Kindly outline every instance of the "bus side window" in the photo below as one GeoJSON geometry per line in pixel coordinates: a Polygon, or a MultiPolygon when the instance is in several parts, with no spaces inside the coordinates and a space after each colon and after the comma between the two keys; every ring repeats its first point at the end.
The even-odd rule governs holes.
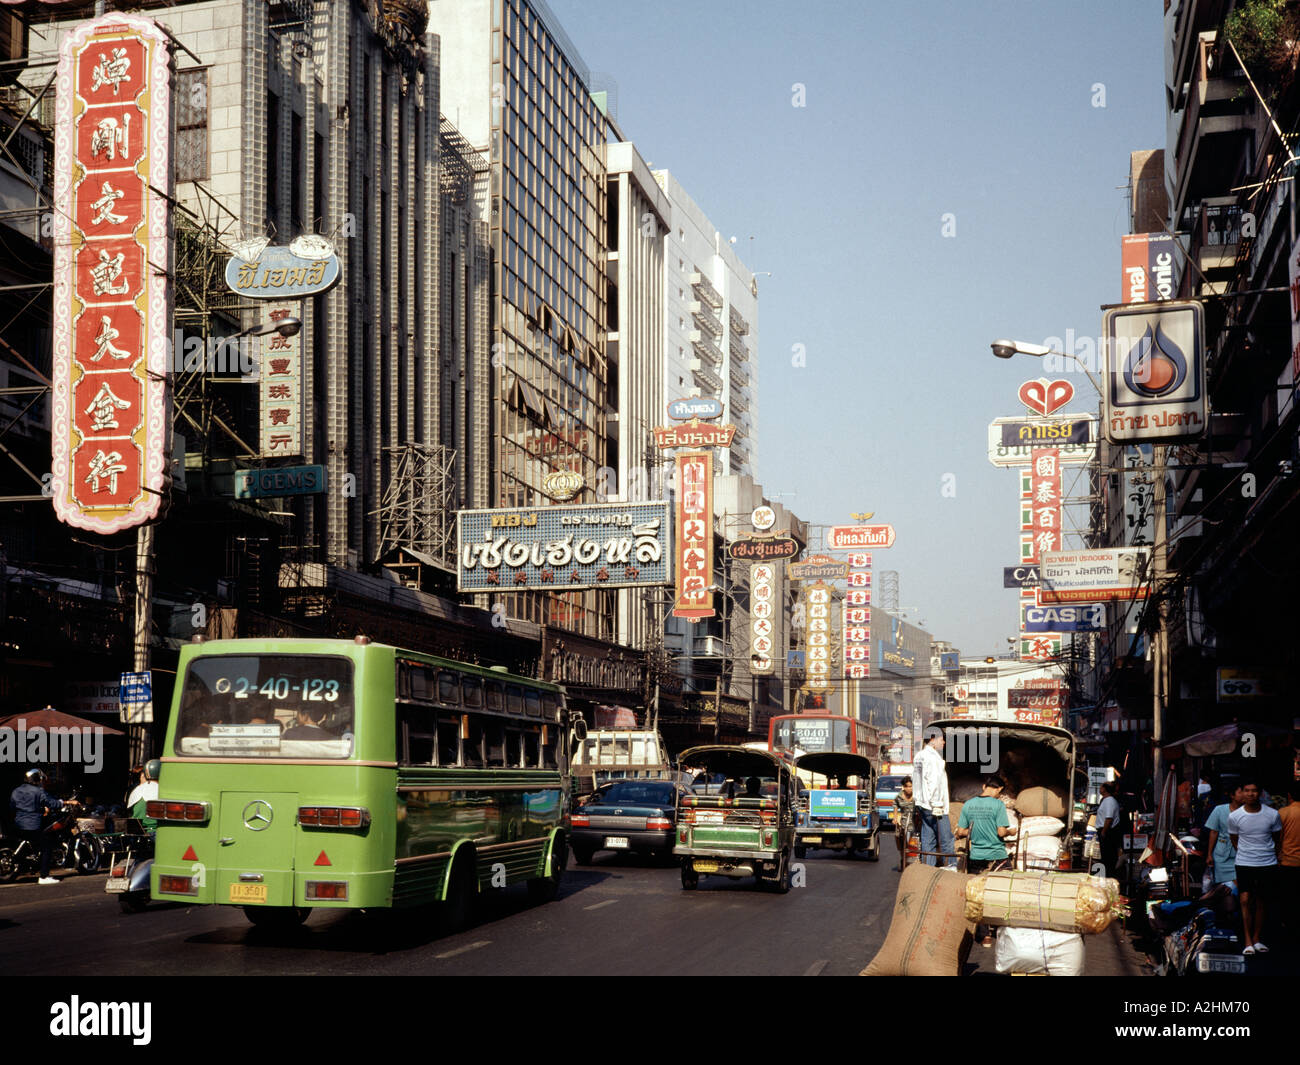
{"type": "Polygon", "coordinates": [[[507,685],[506,690],[506,707],[508,712],[512,714],[523,714],[524,702],[523,690],[517,685],[507,685]]]}
{"type": "Polygon", "coordinates": [[[542,768],[543,760],[541,745],[542,729],[536,725],[530,725],[525,732],[525,767],[530,768],[542,768]]]}
{"type": "Polygon", "coordinates": [[[508,728],[506,731],[505,760],[506,767],[517,768],[521,767],[524,747],[523,740],[525,735],[515,728],[508,728]]]}
{"type": "Polygon", "coordinates": [[[557,729],[547,730],[544,727],[541,740],[541,748],[542,768],[549,769],[558,769],[557,747],[561,740],[563,730],[557,729]]]}
{"type": "Polygon", "coordinates": [[[482,768],[485,764],[483,748],[484,744],[484,721],[480,718],[466,715],[460,719],[463,723],[463,759],[462,764],[467,767],[482,768]]]}
{"type": "Polygon", "coordinates": [[[509,765],[506,759],[505,727],[503,723],[493,719],[487,719],[483,725],[486,741],[486,750],[487,766],[494,768],[504,767],[509,765]]]}
{"type": "Polygon", "coordinates": [[[488,680],[486,684],[486,705],[488,710],[499,713],[505,712],[505,701],[503,685],[498,681],[488,680]]]}
{"type": "Polygon", "coordinates": [[[428,667],[419,665],[410,665],[405,671],[408,680],[410,697],[416,699],[424,701],[432,701],[434,694],[431,671],[428,667]]]}
{"type": "Polygon", "coordinates": [[[435,718],[431,712],[419,707],[401,704],[398,715],[398,759],[400,764],[426,766],[434,764],[435,718]]]}
{"type": "Polygon", "coordinates": [[[549,693],[541,694],[542,714],[545,720],[555,722],[559,720],[559,699],[555,694],[549,693]]]}
{"type": "Polygon", "coordinates": [[[542,704],[540,694],[535,690],[525,690],[524,695],[525,713],[531,717],[540,717],[542,713],[542,704]]]}
{"type": "Polygon", "coordinates": [[[458,674],[447,671],[440,671],[437,676],[437,702],[442,705],[455,707],[460,705],[460,678],[458,674]]]}
{"type": "Polygon", "coordinates": [[[460,765],[460,718],[455,715],[443,714],[439,716],[437,727],[437,744],[438,766],[452,767],[460,765]]]}
{"type": "Polygon", "coordinates": [[[462,681],[462,695],[465,707],[475,709],[481,709],[484,701],[483,682],[481,678],[468,676],[463,676],[462,681]]]}

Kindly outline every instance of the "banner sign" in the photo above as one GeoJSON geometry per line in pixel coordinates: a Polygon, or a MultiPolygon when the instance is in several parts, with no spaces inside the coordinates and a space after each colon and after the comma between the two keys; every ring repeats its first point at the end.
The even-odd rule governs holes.
{"type": "Polygon", "coordinates": [[[736,432],[736,426],[731,424],[723,425],[701,424],[696,418],[688,423],[667,427],[654,427],[655,443],[661,449],[716,447],[730,447],[736,432]]]}
{"type": "Polygon", "coordinates": [[[776,570],[774,565],[764,563],[752,565],[750,572],[750,673],[756,675],[766,675],[774,672],[774,660],[778,643],[778,629],[780,622],[780,613],[776,608],[776,570]]]}
{"type": "MultiPolygon", "coordinates": [[[[845,676],[850,679],[863,679],[870,676],[870,606],[852,605],[846,602],[842,611],[843,653],[845,676]]],[[[855,551],[848,554],[847,559],[849,569],[847,580],[850,591],[864,591],[869,596],[872,556],[867,552],[855,551]]]]}
{"type": "Polygon", "coordinates": [[[1173,295],[1174,237],[1167,233],[1126,234],[1122,238],[1122,269],[1121,304],[1152,302],[1171,299],[1173,295]]]}
{"type": "Polygon", "coordinates": [[[1110,309],[1103,313],[1103,339],[1105,347],[1104,420],[1107,439],[1116,444],[1132,442],[1165,443],[1196,439],[1205,434],[1207,426],[1204,308],[1199,301],[1172,301],[1110,309]]]}
{"type": "Polygon", "coordinates": [[[1040,606],[1030,603],[1022,606],[1022,619],[1021,632],[1029,633],[1097,632],[1105,627],[1105,607],[1102,603],[1062,606],[1040,606]]]}
{"type": "MultiPolygon", "coordinates": [[[[1029,514],[1028,537],[1022,537],[1022,561],[1029,564],[1037,563],[1042,552],[1055,550],[1060,546],[1062,537],[1061,527],[1062,513],[1061,499],[1062,479],[1058,449],[1035,449],[1031,456],[1030,498],[1022,504],[1022,511],[1029,514]]],[[[1022,529],[1026,525],[1022,517],[1022,529]]]]}
{"type": "Polygon", "coordinates": [[[830,526],[827,535],[827,546],[831,549],[854,548],[891,548],[895,540],[895,530],[891,524],[876,524],[874,525],[842,526],[830,526]]]}
{"type": "Polygon", "coordinates": [[[786,572],[789,580],[832,580],[843,579],[848,575],[849,569],[848,565],[823,554],[818,554],[800,562],[786,564],[786,572]]]}
{"type": "Polygon", "coordinates": [[[738,561],[779,560],[791,558],[798,554],[802,546],[790,536],[782,535],[768,537],[756,537],[744,536],[727,544],[727,550],[730,557],[738,561]]]}
{"type": "MultiPolygon", "coordinates": [[[[260,421],[259,439],[261,456],[271,458],[291,457],[303,455],[302,378],[302,332],[290,337],[273,332],[262,337],[263,347],[259,379],[260,421]]],[[[270,309],[269,318],[274,322],[301,315],[300,305],[288,304],[270,309]]]]}
{"type": "Polygon", "coordinates": [[[1060,462],[1064,464],[1085,464],[1094,460],[1096,451],[1096,417],[1083,413],[1069,413],[1057,418],[1027,423],[1024,416],[996,418],[988,427],[988,458],[991,464],[1000,467],[1029,466],[1034,446],[1050,443],[1060,448],[1060,462]],[[1046,426],[1075,426],[1087,422],[1087,437],[1082,442],[1060,437],[1054,440],[1036,439],[1009,443],[1004,440],[1004,427],[1011,426],[1018,430],[1027,424],[1046,426]]]}
{"type": "Polygon", "coordinates": [[[698,419],[707,421],[716,419],[722,416],[724,408],[721,400],[708,397],[695,397],[675,400],[668,405],[667,411],[669,418],[679,421],[698,419]]]}
{"type": "Polygon", "coordinates": [[[138,526],[160,515],[171,436],[168,384],[172,312],[170,218],[172,189],[170,47],[166,36],[151,19],[115,12],[78,25],[62,42],[56,78],[53,244],[53,305],[52,496],[57,519],[77,528],[107,534],[138,526]]]}
{"type": "Polygon", "coordinates": [[[851,790],[824,790],[810,789],[809,814],[810,818],[828,818],[856,820],[858,792],[851,790]]]}
{"type": "Polygon", "coordinates": [[[804,606],[806,641],[806,677],[805,686],[811,691],[825,691],[830,685],[832,636],[833,632],[832,615],[832,594],[830,586],[822,582],[815,582],[806,586],[804,592],[804,606]]]}
{"type": "Polygon", "coordinates": [[[1092,429],[1095,421],[1091,419],[1061,420],[1008,421],[1001,424],[1002,445],[1009,447],[1075,444],[1086,445],[1091,441],[1092,429]]]}
{"type": "Polygon", "coordinates": [[[675,455],[675,482],[681,491],[676,510],[676,538],[677,568],[675,598],[672,616],[696,620],[715,616],[711,592],[707,590],[713,584],[713,506],[712,502],[713,482],[712,453],[705,451],[689,451],[675,455]]]}
{"type": "Polygon", "coordinates": [[[255,299],[291,300],[326,292],[339,282],[341,267],[333,248],[325,238],[312,235],[289,246],[265,246],[255,259],[247,260],[237,255],[228,260],[224,276],[228,288],[239,296],[255,299]]]}
{"type": "Polygon", "coordinates": [[[1037,592],[1037,605],[1044,606],[1081,602],[1098,602],[1148,598],[1151,548],[1111,548],[1045,554],[1039,567],[1041,582],[1037,592]]]}
{"type": "Polygon", "coordinates": [[[458,591],[479,592],[492,590],[549,591],[611,587],[661,586],[669,583],[669,505],[666,501],[631,504],[554,505],[545,507],[458,511],[457,516],[458,542],[458,591]]]}

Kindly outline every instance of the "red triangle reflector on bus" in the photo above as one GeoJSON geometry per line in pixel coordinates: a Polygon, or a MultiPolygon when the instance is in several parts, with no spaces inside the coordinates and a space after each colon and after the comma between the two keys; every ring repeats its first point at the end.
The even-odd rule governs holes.
{"type": "Polygon", "coordinates": [[[314,863],[315,866],[331,866],[332,864],[323,849],[314,863]]]}
{"type": "Polygon", "coordinates": [[[197,856],[192,845],[186,849],[186,853],[182,856],[182,861],[198,861],[197,856]]]}

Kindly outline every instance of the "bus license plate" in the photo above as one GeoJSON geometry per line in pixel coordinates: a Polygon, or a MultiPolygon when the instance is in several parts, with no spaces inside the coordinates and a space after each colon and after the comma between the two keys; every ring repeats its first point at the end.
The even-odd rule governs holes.
{"type": "Polygon", "coordinates": [[[267,885],[252,883],[237,883],[230,886],[229,902],[234,903],[265,903],[267,899],[267,885]]]}
{"type": "Polygon", "coordinates": [[[606,848],[613,849],[627,849],[630,845],[627,837],[606,837],[605,842],[606,848]]]}

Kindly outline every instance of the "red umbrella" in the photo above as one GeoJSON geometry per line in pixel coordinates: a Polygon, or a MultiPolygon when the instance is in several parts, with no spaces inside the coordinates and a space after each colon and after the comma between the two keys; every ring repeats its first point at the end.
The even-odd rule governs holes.
{"type": "Polygon", "coordinates": [[[21,727],[27,731],[31,731],[36,728],[49,729],[56,728],[68,730],[77,729],[82,731],[100,729],[104,735],[125,735],[122,731],[106,726],[94,721],[68,714],[49,708],[41,710],[15,714],[0,719],[0,729],[10,728],[16,731],[21,727]]]}

